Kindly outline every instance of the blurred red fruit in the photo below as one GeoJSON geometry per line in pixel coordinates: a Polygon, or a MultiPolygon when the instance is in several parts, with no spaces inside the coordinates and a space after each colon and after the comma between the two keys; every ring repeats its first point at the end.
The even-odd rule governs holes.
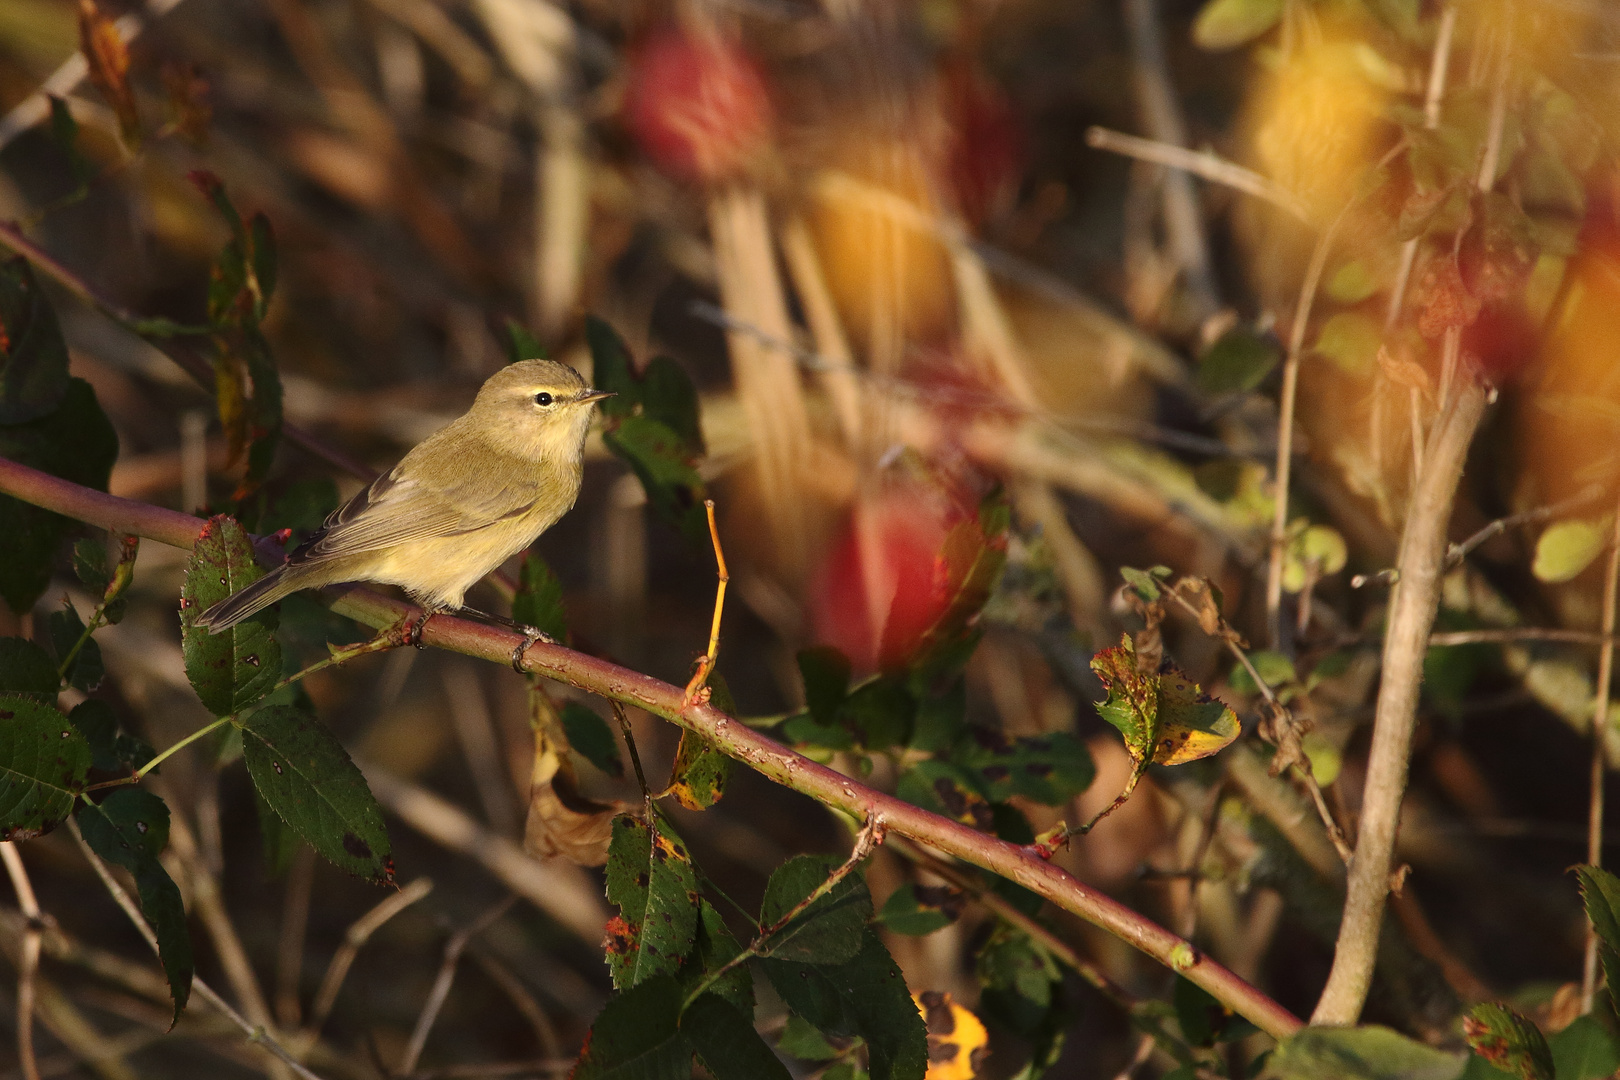
{"type": "Polygon", "coordinates": [[[1004,539],[985,536],[976,513],[956,503],[942,491],[914,485],[885,490],[859,501],[810,582],[809,609],[816,642],[839,648],[860,671],[900,669],[965,623],[982,606],[999,567],[1004,539]]]}
{"type": "Polygon", "coordinates": [[[744,172],[769,146],[773,115],[763,71],[754,59],[734,42],[690,36],[676,28],[655,32],[632,54],[625,108],[625,121],[643,152],[662,170],[679,178],[711,183],[733,178],[744,172]]]}

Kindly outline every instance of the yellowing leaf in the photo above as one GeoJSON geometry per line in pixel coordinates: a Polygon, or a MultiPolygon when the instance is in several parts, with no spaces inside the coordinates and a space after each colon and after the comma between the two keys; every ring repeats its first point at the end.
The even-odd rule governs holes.
{"type": "Polygon", "coordinates": [[[1532,571],[1535,577],[1543,582],[1560,583],[1572,580],[1588,567],[1602,551],[1608,538],[1609,522],[1576,519],[1555,523],[1542,533],[1538,541],[1532,571]]]}
{"type": "Polygon", "coordinates": [[[927,1030],[928,1064],[925,1080],[972,1080],[979,1075],[978,1068],[989,1053],[987,1030],[974,1013],[954,1001],[950,993],[935,991],[927,991],[913,996],[913,1001],[924,1018],[927,1030]]]}
{"type": "Polygon", "coordinates": [[[1230,708],[1206,695],[1179,671],[1172,667],[1160,674],[1159,707],[1159,733],[1152,762],[1162,765],[1177,765],[1207,757],[1222,750],[1237,737],[1239,730],[1237,718],[1230,708]]]}

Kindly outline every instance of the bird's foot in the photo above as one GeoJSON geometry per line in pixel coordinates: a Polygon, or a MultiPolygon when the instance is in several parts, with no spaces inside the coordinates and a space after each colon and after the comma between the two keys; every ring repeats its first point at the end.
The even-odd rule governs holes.
{"type": "Polygon", "coordinates": [[[514,625],[524,636],[524,640],[513,649],[511,655],[511,664],[514,670],[520,673],[524,673],[523,661],[528,649],[538,642],[553,645],[558,644],[551,636],[531,626],[514,625]]]}
{"type": "Polygon", "coordinates": [[[437,609],[424,609],[417,619],[407,619],[402,628],[403,643],[421,649],[425,648],[422,639],[423,632],[427,624],[435,615],[439,613],[437,609]]]}

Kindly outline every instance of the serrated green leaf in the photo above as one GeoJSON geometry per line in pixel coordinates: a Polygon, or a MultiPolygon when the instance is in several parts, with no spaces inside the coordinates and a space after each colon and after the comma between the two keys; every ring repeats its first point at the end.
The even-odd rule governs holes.
{"type": "MultiPolygon", "coordinates": [[[[862,932],[872,915],[871,896],[858,869],[845,875],[832,889],[768,938],[759,951],[761,955],[806,963],[833,964],[851,961],[861,949],[862,932]]],[[[762,903],[759,923],[766,928],[773,926],[825,882],[844,861],[832,856],[800,855],[788,860],[771,875],[762,903]]]]}
{"type": "Polygon", "coordinates": [[[823,1032],[838,1035],[859,1035],[867,1042],[872,1080],[921,1080],[927,1069],[927,1040],[923,1020],[896,965],[873,928],[867,927],[861,936],[858,955],[843,964],[807,964],[771,958],[760,961],[774,987],[792,1011],[823,1032]]]}
{"type": "Polygon", "coordinates": [[[234,519],[220,514],[210,519],[200,535],[188,563],[181,596],[182,649],[188,678],[204,705],[217,716],[234,715],[267,694],[282,675],[282,652],[274,634],[276,616],[272,608],[217,634],[194,624],[198,614],[262,577],[248,534],[234,519]]]}
{"type": "Polygon", "coordinates": [[[106,544],[100,537],[79,539],[73,546],[72,562],[76,576],[96,596],[101,596],[112,581],[112,569],[109,565],[106,544]]]}
{"type": "Polygon", "coordinates": [[[168,837],[169,813],[166,804],[154,794],[133,788],[118,788],[98,805],[86,805],[77,818],[85,841],[100,858],[130,870],[136,883],[141,910],[157,938],[160,961],[164,969],[173,1004],[172,1020],[177,1021],[189,998],[193,973],[193,960],[183,901],[179,890],[158,859],[168,837]]]}
{"type": "Polygon", "coordinates": [[[976,971],[983,990],[981,1006],[987,1015],[993,1016],[1021,1034],[1031,1034],[1047,1023],[1061,991],[1062,974],[1052,957],[1023,932],[1004,924],[997,926],[975,960],[976,971]]]}
{"type": "Polygon", "coordinates": [[[1242,45],[1267,32],[1280,20],[1284,5],[1282,0],[1210,0],[1199,13],[1193,25],[1193,39],[1202,48],[1215,51],[1230,49],[1242,45]]]}
{"type": "Polygon", "coordinates": [[[92,761],[88,743],[63,714],[51,705],[20,694],[0,694],[0,841],[22,840],[47,833],[68,816],[92,761]]]}
{"type": "Polygon", "coordinates": [[[517,623],[537,629],[559,642],[567,641],[568,630],[561,583],[547,562],[539,555],[531,551],[525,554],[521,567],[517,592],[512,602],[512,618],[517,623]]]}
{"type": "Polygon", "coordinates": [[[975,726],[952,759],[975,775],[986,797],[995,802],[1002,802],[1014,796],[1020,796],[1045,805],[1061,805],[1087,790],[1095,776],[1095,765],[1083,742],[1069,732],[1054,732],[1048,735],[1020,737],[1010,742],[998,732],[975,726]]]}
{"type": "Polygon", "coordinates": [[[695,1049],[704,1066],[715,1080],[790,1080],[790,1074],[756,1030],[751,1019],[722,997],[706,992],[687,1006],[680,1019],[679,1029],[695,1049]]]}
{"type": "Polygon", "coordinates": [[[681,735],[671,772],[669,790],[684,807],[694,810],[704,810],[718,802],[723,796],[734,762],[711,740],[689,729],[684,729],[681,735]]]}
{"type": "Polygon", "coordinates": [[[1535,1024],[1521,1014],[1496,1003],[1482,1003],[1471,1008],[1463,1020],[1464,1035],[1470,1047],[1497,1068],[1526,1080],[1555,1080],[1554,1064],[1545,1036],[1535,1024]]]}
{"type": "Polygon", "coordinates": [[[1543,582],[1556,583],[1570,581],[1586,569],[1604,549],[1609,539],[1610,529],[1609,522],[1577,519],[1558,522],[1548,527],[1538,539],[1532,570],[1535,577],[1543,582]]]}
{"type": "Polygon", "coordinates": [[[673,978],[667,974],[657,975],[609,1000],[591,1027],[581,1056],[570,1076],[572,1080],[690,1080],[693,1048],[680,1030],[679,1017],[682,998],[673,978]]]}
{"type": "MultiPolygon", "coordinates": [[[[73,378],[56,410],[25,423],[0,425],[0,457],[100,491],[105,491],[112,465],[118,455],[118,439],[88,383],[73,378]]],[[[57,547],[67,530],[76,527],[68,518],[0,494],[0,536],[5,537],[6,553],[0,560],[0,595],[15,613],[29,610],[46,588],[57,547]]]]}
{"type": "Polygon", "coordinates": [[[803,1061],[814,1062],[830,1061],[842,1052],[832,1045],[821,1032],[801,1017],[790,1013],[777,1044],[778,1051],[803,1061]]]}
{"type": "MultiPolygon", "coordinates": [[[[699,911],[693,947],[676,976],[684,999],[712,974],[723,968],[743,951],[743,947],[731,933],[717,910],[706,900],[699,899],[699,911]]],[[[707,992],[718,995],[746,1014],[751,1014],[754,1008],[754,995],[752,975],[747,964],[736,964],[707,986],[707,992]]]]}
{"type": "Polygon", "coordinates": [[[606,774],[622,778],[624,770],[615,736],[604,720],[596,713],[578,702],[567,702],[560,712],[560,717],[569,746],[606,774]]]}
{"type": "Polygon", "coordinates": [[[694,868],[683,844],[664,823],[650,824],[625,814],[614,819],[607,866],[607,896],[622,912],[610,925],[607,958],[615,987],[624,991],[655,977],[674,974],[694,945],[699,911],[699,899],[694,868]]]}
{"type": "Polygon", "coordinates": [[[650,504],[660,517],[677,527],[688,540],[696,542],[706,538],[707,530],[702,503],[706,487],[690,461],[678,435],[664,424],[647,416],[626,416],[615,428],[604,433],[604,442],[611,451],[629,464],[642,484],[650,504]]]}
{"type": "Polygon", "coordinates": [[[1370,1025],[1344,1028],[1308,1027],[1281,1041],[1271,1057],[1265,1075],[1276,1080],[1318,1080],[1329,1076],[1345,1080],[1455,1080],[1466,1066],[1466,1056],[1442,1052],[1382,1026],[1370,1025]]]}
{"type": "Polygon", "coordinates": [[[963,893],[945,886],[926,886],[907,883],[902,885],[891,894],[876,918],[893,932],[913,936],[926,936],[955,922],[965,905],[963,893]]]}
{"type": "Polygon", "coordinates": [[[58,668],[48,652],[32,641],[16,637],[0,637],[0,693],[24,694],[37,697],[49,704],[54,702],[60,687],[58,668]]]}
{"type": "Polygon", "coordinates": [[[72,654],[63,675],[69,685],[79,690],[87,692],[95,689],[105,676],[105,668],[99,645],[93,638],[85,635],[86,627],[73,606],[69,605],[50,614],[47,620],[47,633],[56,654],[58,666],[72,654]]]}
{"type": "Polygon", "coordinates": [[[279,877],[286,872],[301,841],[298,835],[268,804],[261,793],[254,788],[254,802],[266,871],[272,878],[279,877]]]}
{"type": "Polygon", "coordinates": [[[24,257],[17,257],[0,262],[0,424],[9,425],[36,420],[58,410],[65,398],[70,380],[67,348],[53,309],[24,257]]]}
{"type": "Polygon", "coordinates": [[[1195,383],[1203,393],[1214,396],[1256,390],[1282,359],[1282,350],[1274,337],[1239,324],[1220,336],[1200,358],[1195,383]]]}
{"type": "Polygon", "coordinates": [[[289,705],[271,705],[255,712],[237,727],[241,730],[245,763],[259,793],[277,814],[324,857],[342,869],[375,882],[392,883],[394,875],[390,846],[380,808],[361,774],[337,739],[312,714],[289,705]]]}

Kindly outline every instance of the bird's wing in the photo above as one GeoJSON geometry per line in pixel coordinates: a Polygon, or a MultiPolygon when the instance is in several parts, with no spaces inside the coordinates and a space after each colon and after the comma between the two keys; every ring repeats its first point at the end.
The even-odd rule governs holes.
{"type": "Polygon", "coordinates": [[[382,549],[426,539],[466,534],[521,515],[532,507],[538,494],[532,483],[489,484],[487,470],[473,467],[462,472],[465,478],[447,485],[430,485],[419,480],[401,477],[403,462],[331,513],[320,529],[293,553],[292,562],[326,559],[382,549]]]}

